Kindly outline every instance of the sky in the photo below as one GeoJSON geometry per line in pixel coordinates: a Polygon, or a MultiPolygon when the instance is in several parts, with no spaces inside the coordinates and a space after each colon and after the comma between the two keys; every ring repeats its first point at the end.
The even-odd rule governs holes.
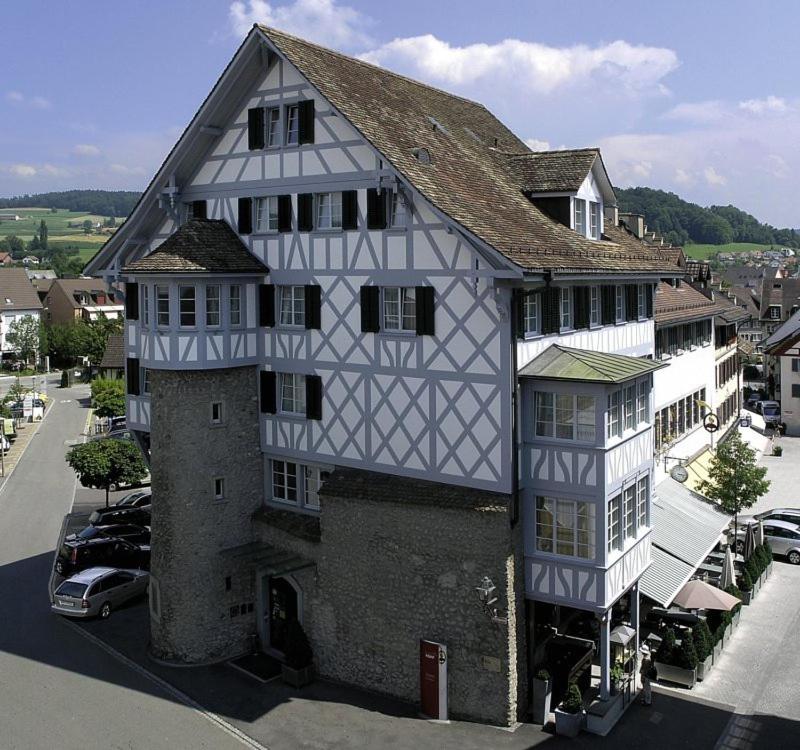
{"type": "Polygon", "coordinates": [[[3,5],[4,42],[0,62],[0,196],[80,188],[142,190],[205,97],[254,21],[262,22],[479,101],[536,150],[599,146],[613,183],[618,187],[645,186],[669,190],[700,205],[735,205],[776,226],[800,227],[794,176],[800,169],[800,50],[795,34],[800,25],[800,2],[793,0],[659,0],[481,1],[383,0],[84,0],[68,3],[51,0],[27,0],[3,5]]]}

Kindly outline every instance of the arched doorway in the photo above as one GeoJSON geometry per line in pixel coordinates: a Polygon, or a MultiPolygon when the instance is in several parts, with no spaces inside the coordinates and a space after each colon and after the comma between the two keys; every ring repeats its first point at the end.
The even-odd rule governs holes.
{"type": "Polygon", "coordinates": [[[268,582],[268,605],[264,614],[265,622],[269,640],[269,647],[283,653],[285,645],[286,632],[289,622],[295,619],[301,620],[301,610],[300,593],[294,582],[285,577],[269,577],[268,582]]]}

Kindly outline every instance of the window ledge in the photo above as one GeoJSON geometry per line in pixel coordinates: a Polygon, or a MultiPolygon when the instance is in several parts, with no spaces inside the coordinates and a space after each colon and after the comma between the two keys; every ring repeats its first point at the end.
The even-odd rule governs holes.
{"type": "Polygon", "coordinates": [[[253,514],[252,518],[254,522],[263,524],[271,528],[276,528],[302,540],[319,544],[321,540],[321,527],[318,513],[305,512],[299,509],[278,508],[270,504],[266,504],[253,514]]]}

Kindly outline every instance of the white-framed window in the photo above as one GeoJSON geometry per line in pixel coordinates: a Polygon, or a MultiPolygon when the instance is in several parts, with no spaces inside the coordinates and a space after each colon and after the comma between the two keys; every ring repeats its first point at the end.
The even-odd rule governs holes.
{"type": "Polygon", "coordinates": [[[600,287],[596,286],[592,286],[590,289],[590,326],[599,326],[601,323],[601,296],[600,287]]]}
{"type": "Polygon", "coordinates": [[[274,232],[278,230],[278,196],[259,197],[256,201],[256,232],[261,233],[274,232]]]}
{"type": "Polygon", "coordinates": [[[142,302],[143,324],[146,328],[150,326],[150,308],[149,285],[142,285],[142,302]]]}
{"type": "Polygon", "coordinates": [[[769,315],[770,319],[776,320],[780,318],[780,306],[769,306],[769,315]]]}
{"type": "Polygon", "coordinates": [[[648,285],[644,284],[637,284],[637,314],[639,319],[643,319],[647,317],[646,295],[648,292],[648,285]]]}
{"type": "Polygon", "coordinates": [[[280,286],[280,324],[288,326],[305,326],[305,290],[304,286],[299,285],[297,286],[280,286]]]}
{"type": "Polygon", "coordinates": [[[595,509],[593,503],[538,496],[536,500],[536,547],[538,551],[588,559],[595,558],[595,509]]]}
{"type": "Polygon", "coordinates": [[[179,322],[181,327],[194,327],[196,323],[196,291],[194,285],[179,285],[179,322]]]}
{"type": "Polygon", "coordinates": [[[316,229],[341,229],[342,225],[342,196],[341,192],[333,192],[329,193],[319,193],[315,195],[316,205],[316,229]]]}
{"type": "Polygon", "coordinates": [[[303,496],[306,507],[318,510],[320,506],[319,493],[321,487],[327,477],[328,472],[322,470],[317,467],[309,466],[304,466],[304,481],[303,496]]]}
{"type": "Polygon", "coordinates": [[[267,147],[275,147],[280,145],[280,107],[266,109],[265,116],[265,128],[266,126],[265,141],[267,147]]]}
{"type": "Polygon", "coordinates": [[[230,285],[229,290],[229,322],[231,326],[241,326],[241,285],[230,285]]]}
{"type": "Polygon", "coordinates": [[[590,209],[590,236],[594,239],[600,240],[601,228],[601,207],[599,202],[592,202],[589,203],[590,209]]]}
{"type": "Polygon", "coordinates": [[[297,414],[306,414],[306,380],[305,375],[293,373],[280,373],[280,391],[281,397],[280,408],[282,413],[297,414]]]}
{"type": "Polygon", "coordinates": [[[609,553],[622,547],[621,520],[622,495],[621,493],[609,499],[607,519],[607,548],[609,553]]]}
{"type": "Polygon", "coordinates": [[[272,460],[272,495],[273,499],[295,504],[298,502],[298,465],[292,462],[272,460]]]}
{"type": "Polygon", "coordinates": [[[406,226],[406,206],[404,196],[398,191],[394,191],[389,194],[388,205],[389,209],[388,222],[388,226],[394,228],[402,228],[406,226]]]}
{"type": "Polygon", "coordinates": [[[207,285],[205,288],[205,324],[208,329],[220,326],[220,312],[221,290],[220,285],[207,285]]]}
{"type": "Polygon", "coordinates": [[[538,437],[554,437],[558,439],[593,442],[595,438],[596,400],[594,396],[565,394],[537,391],[535,395],[535,432],[538,437]]]}
{"type": "Polygon", "coordinates": [[[329,473],[315,466],[304,465],[282,460],[272,459],[271,481],[272,489],[271,495],[273,500],[318,512],[320,507],[319,492],[329,473]]]}
{"type": "Polygon", "coordinates": [[[649,410],[649,390],[647,380],[640,380],[637,385],[637,421],[639,424],[648,422],[649,410]]]}
{"type": "Polygon", "coordinates": [[[286,145],[298,145],[299,141],[299,107],[296,105],[289,105],[286,109],[286,116],[285,120],[286,124],[286,145]]]}
{"type": "Polygon", "coordinates": [[[624,388],[624,430],[634,429],[636,416],[636,389],[635,385],[631,385],[624,388]]]}
{"type": "Polygon", "coordinates": [[[140,378],[142,386],[142,393],[148,395],[151,393],[150,370],[145,367],[140,367],[140,378]]]}
{"type": "Polygon", "coordinates": [[[214,500],[224,500],[224,478],[220,477],[213,478],[214,494],[214,500]]]}
{"type": "Polygon", "coordinates": [[[616,390],[608,394],[607,427],[607,438],[618,437],[622,435],[622,416],[621,391],[616,390]]]}
{"type": "Polygon", "coordinates": [[[649,476],[646,475],[638,480],[637,485],[637,528],[644,528],[649,525],[648,510],[649,482],[649,476]]]}
{"type": "Polygon", "coordinates": [[[616,285],[615,290],[615,320],[617,323],[625,321],[625,306],[624,287],[621,285],[616,285]]]}
{"type": "Polygon", "coordinates": [[[157,326],[161,328],[169,327],[170,323],[170,310],[169,287],[166,285],[156,285],[155,289],[156,303],[156,318],[157,326]]]}
{"type": "Polygon", "coordinates": [[[636,484],[632,484],[623,490],[623,521],[624,535],[626,539],[635,538],[636,534],[636,484]]]}
{"type": "Polygon", "coordinates": [[[582,235],[586,236],[586,201],[582,199],[574,198],[574,225],[575,231],[582,235]]]}
{"type": "Polygon", "coordinates": [[[538,334],[540,331],[540,296],[537,292],[536,294],[526,294],[523,298],[524,333],[528,334],[538,334]]]}
{"type": "Polygon", "coordinates": [[[383,329],[393,331],[416,332],[416,303],[414,287],[386,287],[382,289],[383,295],[383,329]]]}
{"type": "Polygon", "coordinates": [[[568,287],[560,287],[560,325],[561,329],[567,329],[572,328],[572,289],[568,287]]]}
{"type": "Polygon", "coordinates": [[[211,411],[210,418],[211,424],[216,425],[222,424],[223,420],[223,402],[216,401],[211,403],[211,411]]]}

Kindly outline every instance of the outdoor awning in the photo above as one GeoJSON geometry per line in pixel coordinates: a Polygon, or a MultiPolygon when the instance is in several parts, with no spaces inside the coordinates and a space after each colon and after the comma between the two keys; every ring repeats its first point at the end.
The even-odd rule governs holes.
{"type": "Polygon", "coordinates": [[[710,461],[713,455],[711,449],[707,448],[690,463],[683,465],[689,475],[685,485],[693,491],[698,492],[701,482],[709,479],[709,475],[710,461]]]}
{"type": "Polygon", "coordinates": [[[652,536],[652,564],[645,572],[640,580],[640,591],[664,607],[668,607],[678,592],[717,544],[722,533],[730,523],[730,516],[719,510],[704,498],[687,487],[668,477],[655,488],[651,513],[652,536]]]}
{"type": "Polygon", "coordinates": [[[237,562],[244,566],[272,576],[279,576],[305,568],[314,566],[314,562],[294,553],[279,549],[271,545],[260,542],[252,542],[223,550],[220,554],[224,557],[237,562]]]}

